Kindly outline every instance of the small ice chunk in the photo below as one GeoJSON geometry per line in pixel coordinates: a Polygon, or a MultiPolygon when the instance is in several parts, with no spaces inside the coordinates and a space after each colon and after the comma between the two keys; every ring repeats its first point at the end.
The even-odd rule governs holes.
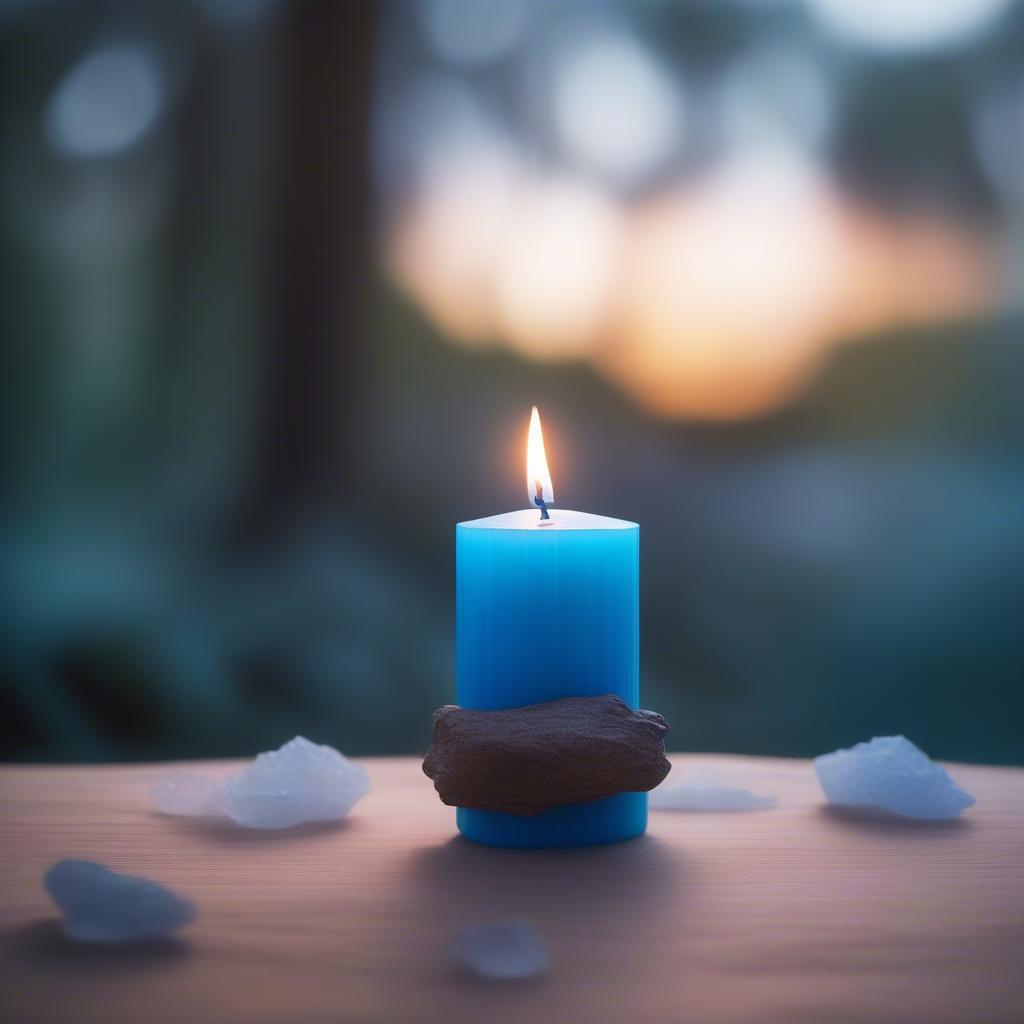
{"type": "Polygon", "coordinates": [[[706,812],[724,811],[729,812],[742,812],[774,808],[778,805],[775,796],[758,795],[739,785],[727,777],[719,773],[706,772],[689,776],[680,782],[669,785],[663,784],[650,793],[649,807],[654,810],[706,812]]]}
{"type": "Polygon", "coordinates": [[[175,772],[151,786],[150,796],[157,808],[167,814],[206,817],[226,817],[245,827],[263,829],[282,829],[303,823],[341,820],[370,788],[367,773],[331,747],[313,743],[301,736],[295,738],[276,751],[261,753],[246,770],[221,782],[196,773],[175,772]]]}
{"type": "Polygon", "coordinates": [[[511,920],[479,925],[465,929],[456,935],[453,944],[453,955],[460,967],[476,977],[489,980],[520,980],[536,977],[547,972],[550,966],[550,960],[543,942],[533,926],[527,921],[511,920]]]}
{"type": "Polygon", "coordinates": [[[276,751],[261,753],[247,770],[223,783],[219,798],[224,813],[238,824],[251,828],[280,829],[307,822],[333,821],[342,819],[369,789],[369,780],[364,769],[354,764],[333,748],[313,743],[302,737],[296,737],[276,751]]]}
{"type": "Polygon", "coordinates": [[[814,765],[820,784],[829,803],[862,808],[878,808],[903,816],[926,820],[953,819],[975,802],[975,798],[957,785],[945,769],[931,760],[918,748],[903,736],[876,737],[848,749],[843,749],[815,758],[814,765]]]}
{"type": "Polygon", "coordinates": [[[62,860],[49,869],[44,879],[44,886],[63,916],[62,929],[70,938],[81,941],[114,943],[151,939],[165,935],[191,922],[197,916],[194,905],[158,883],[144,878],[115,873],[101,864],[80,860],[62,860]]]}
{"type": "Polygon", "coordinates": [[[150,796],[157,808],[165,814],[204,817],[218,817],[223,815],[219,798],[222,781],[195,772],[177,771],[153,784],[150,790],[150,796]]]}

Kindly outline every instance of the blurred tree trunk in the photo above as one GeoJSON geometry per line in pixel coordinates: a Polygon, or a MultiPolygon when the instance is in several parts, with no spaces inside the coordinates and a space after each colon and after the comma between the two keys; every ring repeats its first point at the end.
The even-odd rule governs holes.
{"type": "Polygon", "coordinates": [[[242,494],[237,525],[242,543],[268,541],[285,528],[294,514],[341,487],[352,488],[352,392],[359,378],[355,363],[364,321],[363,304],[371,271],[371,195],[369,143],[373,55],[378,10],[375,2],[339,3],[334,0],[302,0],[285,6],[278,36],[281,49],[282,88],[278,186],[268,265],[266,350],[260,376],[264,390],[258,420],[252,476],[242,494]]]}

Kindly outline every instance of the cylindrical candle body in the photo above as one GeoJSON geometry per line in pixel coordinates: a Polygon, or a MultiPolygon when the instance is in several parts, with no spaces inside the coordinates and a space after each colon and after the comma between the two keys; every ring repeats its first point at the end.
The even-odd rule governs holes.
{"type": "MultiPolygon", "coordinates": [[[[543,526],[535,509],[458,524],[456,532],[457,590],[457,702],[464,707],[485,710],[504,709],[571,696],[619,695],[632,709],[639,705],[639,669],[638,528],[637,524],[565,510],[552,511],[552,520],[543,526]]],[[[530,817],[463,808],[457,810],[458,829],[468,838],[489,845],[512,847],[562,847],[601,844],[639,836],[647,826],[647,793],[623,793],[593,802],[557,808],[530,817]]]]}

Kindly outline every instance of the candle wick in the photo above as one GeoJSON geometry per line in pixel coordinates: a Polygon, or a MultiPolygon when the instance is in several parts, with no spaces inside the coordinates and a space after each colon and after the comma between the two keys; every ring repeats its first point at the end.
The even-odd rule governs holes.
{"type": "Polygon", "coordinates": [[[550,518],[546,503],[543,497],[543,485],[539,479],[535,479],[535,493],[534,504],[539,507],[541,514],[541,521],[549,520],[550,518]]]}

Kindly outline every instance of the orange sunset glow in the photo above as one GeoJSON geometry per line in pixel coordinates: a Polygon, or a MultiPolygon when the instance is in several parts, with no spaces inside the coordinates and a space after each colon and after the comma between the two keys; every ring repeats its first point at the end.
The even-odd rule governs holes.
{"type": "Polygon", "coordinates": [[[588,362],[649,410],[668,417],[735,419],[770,411],[795,395],[835,345],[876,331],[983,312],[998,303],[1001,288],[995,240],[950,218],[928,213],[889,217],[853,201],[812,168],[797,161],[772,156],[726,167],[687,187],[674,187],[632,204],[619,201],[589,183],[468,172],[447,187],[422,190],[399,217],[387,241],[391,272],[434,322],[461,344],[504,344],[531,361],[575,360],[588,362]]]}

